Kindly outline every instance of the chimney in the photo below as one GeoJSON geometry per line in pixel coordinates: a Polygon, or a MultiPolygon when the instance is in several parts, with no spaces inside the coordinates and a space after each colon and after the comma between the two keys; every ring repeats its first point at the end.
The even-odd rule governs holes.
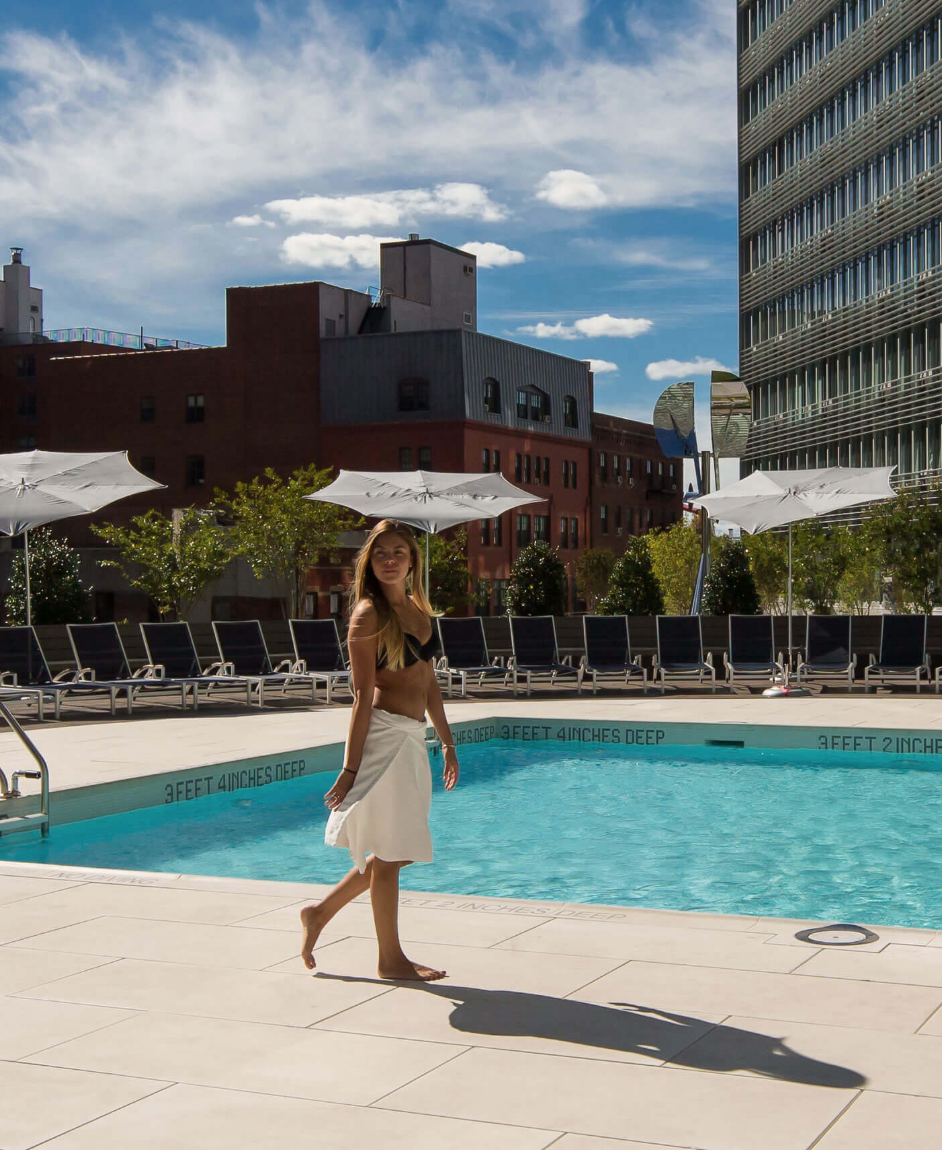
{"type": "Polygon", "coordinates": [[[22,264],[22,257],[23,247],[10,247],[11,255],[11,264],[22,264]]]}
{"type": "Polygon", "coordinates": [[[408,241],[418,241],[420,237],[418,233],[408,233],[408,241]]]}

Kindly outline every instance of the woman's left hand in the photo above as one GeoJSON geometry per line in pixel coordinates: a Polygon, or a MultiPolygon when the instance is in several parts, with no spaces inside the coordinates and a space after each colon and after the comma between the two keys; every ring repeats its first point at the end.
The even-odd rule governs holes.
{"type": "Polygon", "coordinates": [[[446,791],[452,790],[458,781],[459,771],[459,765],[455,748],[447,746],[444,750],[444,761],[443,778],[446,791]]]}

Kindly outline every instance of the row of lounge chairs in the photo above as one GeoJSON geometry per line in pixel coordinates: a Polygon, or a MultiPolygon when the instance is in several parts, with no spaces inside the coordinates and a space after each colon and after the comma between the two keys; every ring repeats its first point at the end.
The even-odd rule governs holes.
{"type": "MultiPolygon", "coordinates": [[[[234,691],[249,704],[264,706],[266,690],[300,685],[310,689],[313,702],[321,685],[328,704],[337,685],[349,687],[350,674],[334,620],[289,620],[294,656],[273,665],[259,621],[214,621],[213,626],[219,658],[209,663],[200,659],[188,623],[142,623],[140,627],[147,662],[132,672],[117,626],[111,622],[67,626],[76,667],[53,676],[33,627],[0,627],[0,692],[36,702],[40,720],[51,701],[56,719],[65,700],[107,695],[112,715],[122,695],[130,714],[136,698],[156,695],[198,708],[201,687],[205,696],[234,691]]],[[[553,616],[510,617],[511,657],[489,655],[482,618],[438,618],[443,653],[435,672],[448,693],[466,696],[468,684],[498,683],[517,694],[522,682],[529,696],[534,682],[571,683],[579,693],[587,680],[595,694],[605,679],[638,683],[646,693],[650,682],[640,654],[633,654],[627,616],[583,616],[584,653],[576,664],[570,654],[561,659],[553,616]]],[[[858,658],[852,647],[852,616],[807,616],[804,647],[794,662],[776,650],[771,616],[729,616],[729,641],[723,658],[727,686],[758,680],[783,680],[789,663],[799,684],[811,680],[840,680],[852,690],[858,658]]],[[[882,616],[880,651],[864,670],[865,689],[880,682],[913,680],[918,691],[932,680],[926,647],[927,616],[882,616]]],[[[657,616],[652,677],[665,691],[668,679],[693,679],[717,689],[712,653],[704,653],[699,616],[657,616]]],[[[936,692],[942,684],[942,666],[935,675],[936,692]]]]}
{"type": "Polygon", "coordinates": [[[201,694],[237,690],[246,703],[264,706],[266,689],[302,685],[310,688],[313,702],[317,700],[317,688],[323,684],[327,703],[336,684],[348,684],[349,672],[345,665],[336,624],[333,620],[290,620],[294,657],[273,665],[259,622],[255,621],[218,621],[212,624],[220,658],[207,664],[199,657],[188,623],[142,623],[140,627],[147,658],[145,664],[132,672],[118,628],[114,623],[67,625],[75,667],[53,676],[34,628],[26,626],[0,628],[0,689],[6,697],[15,696],[36,703],[39,719],[44,718],[44,705],[52,702],[57,720],[64,700],[108,696],[112,716],[123,694],[129,714],[136,698],[161,693],[161,698],[178,698],[182,710],[190,700],[196,710],[201,694]]]}

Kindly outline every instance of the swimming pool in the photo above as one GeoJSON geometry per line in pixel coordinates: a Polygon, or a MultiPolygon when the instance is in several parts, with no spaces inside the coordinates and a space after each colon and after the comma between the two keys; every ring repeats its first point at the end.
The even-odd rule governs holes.
{"type": "MultiPolygon", "coordinates": [[[[403,871],[403,886],[414,890],[912,926],[937,927],[942,917],[942,757],[905,760],[879,755],[680,746],[646,748],[583,744],[577,750],[550,743],[496,741],[461,750],[462,779],[455,791],[445,794],[439,779],[441,758],[433,760],[436,782],[431,815],[436,862],[403,871]]],[[[347,852],[323,846],[324,794],[336,776],[319,772],[270,788],[238,791],[59,826],[43,841],[3,843],[0,858],[81,866],[282,880],[332,882],[350,866],[347,852]]]]}

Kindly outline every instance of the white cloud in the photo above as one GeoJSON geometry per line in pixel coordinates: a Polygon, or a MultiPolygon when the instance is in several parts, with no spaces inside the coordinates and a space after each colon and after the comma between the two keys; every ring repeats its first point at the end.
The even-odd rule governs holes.
{"type": "Polygon", "coordinates": [[[599,359],[589,359],[590,370],[596,375],[606,374],[618,371],[618,365],[612,362],[599,359]]]}
{"type": "Polygon", "coordinates": [[[690,376],[707,376],[714,370],[721,371],[731,371],[716,359],[697,356],[691,361],[681,361],[674,359],[667,359],[650,363],[646,367],[646,374],[649,379],[657,381],[668,379],[684,379],[690,376]]]}
{"type": "Polygon", "coordinates": [[[650,331],[654,322],[646,318],[614,317],[606,313],[598,316],[582,318],[569,325],[559,322],[554,324],[540,323],[522,326],[516,329],[520,333],[530,335],[540,339],[554,339],[573,340],[584,338],[612,337],[617,338],[634,338],[650,331]]]}
{"type": "Polygon", "coordinates": [[[281,248],[281,258],[287,263],[319,268],[376,268],[379,264],[379,244],[397,241],[391,237],[378,237],[366,234],[342,237],[330,234],[299,233],[285,239],[281,248]]]}
{"type": "Polygon", "coordinates": [[[244,228],[262,226],[270,228],[276,226],[269,221],[265,221],[258,213],[253,215],[239,215],[234,217],[230,222],[231,225],[244,228]]]}
{"type": "Polygon", "coordinates": [[[494,242],[469,242],[461,245],[461,250],[474,254],[477,258],[478,267],[485,268],[503,267],[523,263],[526,259],[524,253],[494,242]]]}
{"type": "Polygon", "coordinates": [[[506,218],[506,209],[492,200],[487,189],[479,184],[454,182],[440,184],[431,189],[423,188],[397,190],[369,195],[326,196],[318,195],[270,201],[264,206],[270,211],[281,216],[288,224],[317,223],[344,228],[355,228],[379,226],[393,227],[420,217],[477,219],[483,222],[497,222],[506,218]]]}
{"type": "Polygon", "coordinates": [[[628,266],[639,267],[651,267],[674,270],[689,271],[709,271],[712,265],[709,259],[702,257],[694,257],[672,256],[648,250],[642,248],[624,251],[616,254],[617,261],[628,266]]]}
{"type": "Polygon", "coordinates": [[[602,207],[609,203],[609,197],[592,177],[581,171],[570,169],[562,169],[548,172],[539,183],[536,197],[557,207],[565,209],[586,209],[602,207]]]}

